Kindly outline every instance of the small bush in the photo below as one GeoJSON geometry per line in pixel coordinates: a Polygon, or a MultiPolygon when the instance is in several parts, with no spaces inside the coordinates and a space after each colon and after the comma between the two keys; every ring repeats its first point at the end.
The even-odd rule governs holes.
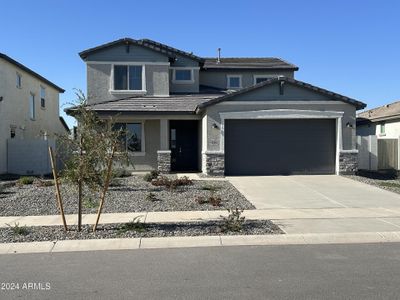
{"type": "Polygon", "coordinates": [[[110,187],[116,187],[121,186],[123,185],[121,181],[122,180],[118,178],[115,178],[111,179],[111,180],[109,184],[110,187]]]}
{"type": "Polygon", "coordinates": [[[224,232],[229,232],[229,231],[233,232],[237,232],[242,230],[244,222],[245,222],[245,217],[240,215],[243,213],[243,210],[239,210],[238,208],[234,209],[227,209],[229,213],[228,217],[221,216],[223,220],[223,224],[221,226],[221,231],[224,232]]]}
{"type": "Polygon", "coordinates": [[[32,183],[36,180],[35,179],[34,177],[30,177],[24,176],[19,178],[17,183],[20,185],[27,185],[34,184],[32,183]]]}
{"type": "Polygon", "coordinates": [[[143,216],[137,216],[131,221],[120,226],[119,231],[120,233],[124,233],[130,231],[142,232],[146,230],[145,224],[140,221],[140,218],[143,216]]]}
{"type": "Polygon", "coordinates": [[[213,195],[211,195],[211,196],[207,198],[203,197],[200,196],[196,198],[196,202],[198,202],[200,204],[209,204],[215,207],[220,206],[221,206],[222,199],[213,195]]]}
{"type": "Polygon", "coordinates": [[[203,186],[200,188],[203,190],[214,192],[215,192],[220,189],[220,187],[215,185],[209,184],[207,184],[203,186]]]}
{"type": "Polygon", "coordinates": [[[144,175],[143,179],[147,182],[151,182],[152,180],[157,179],[159,175],[160,175],[158,171],[154,170],[144,175]]]}
{"type": "Polygon", "coordinates": [[[115,169],[113,172],[113,178],[120,178],[127,177],[131,176],[131,173],[126,170],[127,169],[120,168],[119,169],[115,169]]]}
{"type": "Polygon", "coordinates": [[[147,194],[146,195],[145,199],[148,201],[154,202],[159,200],[154,193],[150,192],[147,194]]]}
{"type": "Polygon", "coordinates": [[[91,198],[89,197],[85,197],[83,200],[83,206],[86,208],[97,208],[99,205],[99,203],[91,198]]]}
{"type": "Polygon", "coordinates": [[[165,186],[165,187],[170,189],[174,189],[179,186],[182,186],[189,185],[193,184],[193,181],[191,180],[186,176],[172,180],[165,176],[161,176],[156,179],[154,179],[150,182],[154,185],[157,186],[165,186]]]}
{"type": "Polygon", "coordinates": [[[19,226],[19,223],[15,223],[13,226],[9,224],[6,224],[12,231],[14,235],[21,235],[25,236],[29,234],[29,231],[26,226],[19,226]]]}
{"type": "Polygon", "coordinates": [[[34,180],[33,184],[39,187],[47,187],[52,186],[54,185],[54,181],[52,180],[47,180],[39,179],[39,178],[34,180]]]}

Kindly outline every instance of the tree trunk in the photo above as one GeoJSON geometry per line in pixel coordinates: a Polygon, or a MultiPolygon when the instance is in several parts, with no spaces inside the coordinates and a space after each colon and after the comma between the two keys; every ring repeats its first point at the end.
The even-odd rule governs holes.
{"type": "MultiPolygon", "coordinates": [[[[78,182],[78,231],[81,231],[82,225],[82,179],[79,179],[78,182]]],[[[82,158],[83,154],[82,145],[83,140],[81,136],[80,138],[80,162],[79,169],[80,167],[79,173],[82,178],[82,158]]]]}
{"type": "Polygon", "coordinates": [[[116,144],[112,147],[112,151],[107,163],[107,170],[106,177],[102,193],[100,199],[100,204],[98,210],[96,221],[93,227],[93,232],[95,232],[97,228],[100,217],[104,203],[105,197],[108,190],[112,172],[112,165],[115,152],[116,148],[116,144]]]}

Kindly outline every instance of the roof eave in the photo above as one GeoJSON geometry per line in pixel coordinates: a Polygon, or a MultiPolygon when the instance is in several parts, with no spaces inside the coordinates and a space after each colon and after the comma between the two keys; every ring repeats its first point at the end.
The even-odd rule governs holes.
{"type": "Polygon", "coordinates": [[[50,86],[54,88],[60,93],[64,93],[66,91],[65,90],[55,84],[29,68],[20,63],[8,56],[2,53],[0,53],[0,58],[2,58],[8,62],[16,66],[26,72],[42,81],[50,86]]]}

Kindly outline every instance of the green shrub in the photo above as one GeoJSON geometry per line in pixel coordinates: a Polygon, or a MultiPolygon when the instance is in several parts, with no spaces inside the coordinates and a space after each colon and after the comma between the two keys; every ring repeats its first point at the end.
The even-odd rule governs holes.
{"type": "Polygon", "coordinates": [[[36,178],[32,177],[24,176],[25,177],[20,177],[18,180],[18,184],[23,185],[28,185],[33,184],[33,183],[35,179],[36,178]]]}
{"type": "Polygon", "coordinates": [[[223,220],[223,222],[221,226],[221,231],[224,232],[229,232],[229,231],[233,232],[237,232],[242,230],[244,222],[245,222],[245,217],[240,215],[243,213],[243,210],[239,210],[238,208],[234,209],[227,209],[229,213],[227,217],[221,216],[223,220]]]}
{"type": "Polygon", "coordinates": [[[157,179],[159,175],[160,175],[158,171],[154,170],[144,175],[143,179],[147,182],[151,182],[152,180],[157,179]]]}
{"type": "Polygon", "coordinates": [[[214,185],[211,184],[207,184],[203,186],[200,188],[203,190],[214,192],[215,192],[221,188],[221,187],[214,185]]]}
{"type": "Polygon", "coordinates": [[[124,233],[130,231],[142,232],[146,230],[145,224],[141,222],[140,218],[143,216],[136,216],[133,220],[120,226],[118,230],[119,230],[120,233],[124,233]]]}
{"type": "Polygon", "coordinates": [[[86,208],[96,208],[100,205],[99,204],[98,202],[93,200],[93,199],[89,197],[85,197],[83,200],[83,206],[86,208]]]}
{"type": "Polygon", "coordinates": [[[26,226],[19,226],[19,223],[14,223],[14,225],[6,224],[12,231],[14,235],[21,235],[25,236],[29,234],[29,231],[26,226]]]}

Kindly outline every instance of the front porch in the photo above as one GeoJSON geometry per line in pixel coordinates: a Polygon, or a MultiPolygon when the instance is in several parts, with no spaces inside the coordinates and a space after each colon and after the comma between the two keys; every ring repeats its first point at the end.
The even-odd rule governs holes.
{"type": "Polygon", "coordinates": [[[168,174],[166,173],[190,172],[197,173],[202,171],[201,162],[202,140],[202,133],[201,118],[197,116],[172,116],[164,117],[148,116],[144,117],[140,116],[140,118],[130,117],[120,117],[116,119],[116,126],[126,128],[127,134],[125,143],[127,151],[132,158],[134,167],[128,171],[144,171],[157,170],[161,173],[168,174]]]}

